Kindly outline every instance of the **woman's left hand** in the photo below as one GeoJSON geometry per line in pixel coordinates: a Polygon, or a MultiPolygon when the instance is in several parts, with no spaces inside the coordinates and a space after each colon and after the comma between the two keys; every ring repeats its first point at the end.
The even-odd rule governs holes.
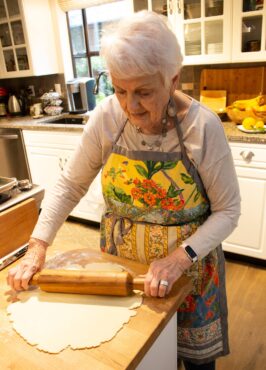
{"type": "Polygon", "coordinates": [[[152,262],[148,271],[145,278],[145,292],[146,296],[157,297],[163,297],[171,291],[173,284],[177,281],[187,268],[189,268],[192,264],[191,260],[189,259],[184,250],[180,247],[166,257],[152,262]]]}

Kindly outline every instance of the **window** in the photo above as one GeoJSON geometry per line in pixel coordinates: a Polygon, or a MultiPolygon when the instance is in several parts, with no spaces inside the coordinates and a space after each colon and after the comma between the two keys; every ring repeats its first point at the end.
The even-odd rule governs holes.
{"type": "MultiPolygon", "coordinates": [[[[100,45],[100,40],[102,29],[109,24],[118,21],[122,15],[126,15],[131,12],[130,3],[128,0],[123,0],[112,3],[101,5],[80,10],[72,10],[67,13],[73,65],[74,77],[94,77],[95,79],[106,69],[103,61],[99,55],[100,45]]],[[[110,82],[105,74],[102,75],[99,82],[99,91],[96,97],[96,101],[98,102],[108,95],[112,94],[113,90],[110,82]]]]}

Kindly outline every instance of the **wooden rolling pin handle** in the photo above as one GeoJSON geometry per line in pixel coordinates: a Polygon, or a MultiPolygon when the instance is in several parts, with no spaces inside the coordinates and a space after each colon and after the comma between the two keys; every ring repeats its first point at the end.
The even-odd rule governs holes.
{"type": "Polygon", "coordinates": [[[133,278],[133,282],[132,286],[133,290],[137,290],[144,291],[144,285],[145,277],[139,276],[133,278]]]}

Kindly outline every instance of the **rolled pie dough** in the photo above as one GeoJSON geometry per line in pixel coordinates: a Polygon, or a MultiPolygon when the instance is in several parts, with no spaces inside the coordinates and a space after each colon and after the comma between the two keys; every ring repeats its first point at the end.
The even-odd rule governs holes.
{"type": "MultiPolygon", "coordinates": [[[[22,292],[18,294],[19,301],[13,303],[8,306],[7,310],[14,329],[19,334],[30,344],[41,350],[51,353],[58,353],[69,346],[73,349],[78,349],[94,347],[99,345],[103,342],[111,340],[116,334],[131,317],[137,315],[134,309],[140,306],[142,302],[142,297],[139,293],[132,296],[124,297],[98,296],[74,294],[47,293],[35,288],[35,290],[22,292]]],[[[117,271],[117,265],[113,265],[114,270],[117,271]]],[[[92,269],[98,269],[95,263],[92,269]]],[[[110,271],[111,267],[109,263],[108,270],[110,271]]],[[[90,268],[87,264],[86,270],[90,268]]]]}

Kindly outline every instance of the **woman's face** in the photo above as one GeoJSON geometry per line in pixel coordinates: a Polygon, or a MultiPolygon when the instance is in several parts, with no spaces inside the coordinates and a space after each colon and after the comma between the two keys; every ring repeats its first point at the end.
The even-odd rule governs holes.
{"type": "Polygon", "coordinates": [[[149,134],[161,132],[162,123],[161,122],[165,114],[167,103],[168,103],[173,86],[166,88],[159,73],[158,74],[128,79],[120,79],[112,76],[112,83],[115,90],[115,93],[122,108],[131,123],[135,126],[140,128],[143,133],[149,134]]]}

